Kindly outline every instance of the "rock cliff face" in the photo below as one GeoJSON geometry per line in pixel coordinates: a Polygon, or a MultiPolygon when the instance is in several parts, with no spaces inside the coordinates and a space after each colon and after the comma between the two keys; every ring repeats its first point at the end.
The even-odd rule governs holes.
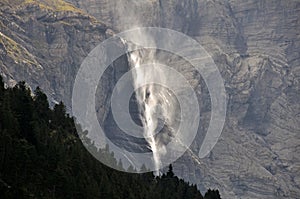
{"type": "Polygon", "coordinates": [[[74,78],[79,67],[83,59],[98,43],[106,38],[106,33],[107,28],[105,24],[99,22],[95,19],[72,5],[59,0],[53,1],[16,1],[1,1],[0,18],[1,18],[0,55],[1,58],[0,63],[1,73],[6,81],[11,87],[17,81],[26,80],[33,89],[37,86],[43,88],[53,102],[61,100],[70,106],[70,99],[74,78]]]}
{"type": "MultiPolygon", "coordinates": [[[[154,0],[139,4],[135,1],[83,0],[69,0],[83,11],[57,0],[57,5],[47,4],[47,1],[31,2],[16,1],[13,3],[3,0],[0,11],[1,23],[0,48],[1,74],[5,76],[8,83],[13,81],[26,80],[33,87],[40,85],[52,99],[65,101],[69,106],[73,79],[82,60],[93,47],[106,38],[107,24],[117,31],[129,28],[135,19],[133,12],[139,12],[142,17],[138,24],[145,26],[157,26],[169,28],[184,32],[199,41],[212,56],[224,79],[228,97],[227,118],[221,138],[209,156],[198,161],[188,152],[174,164],[174,169],[177,174],[198,185],[200,189],[218,188],[224,198],[297,198],[300,194],[300,150],[300,17],[300,2],[295,0],[263,0],[259,1],[231,0],[226,1],[216,0],[172,0],[168,1],[154,0]],[[122,14],[128,12],[124,20],[122,14]]],[[[209,94],[199,75],[195,75],[188,70],[188,65],[174,58],[169,61],[184,75],[199,92],[199,98],[202,123],[198,135],[191,149],[197,154],[202,136],[206,131],[210,115],[209,94]]],[[[110,78],[113,73],[116,79],[127,70],[123,59],[115,62],[115,68],[104,77],[104,86],[100,88],[100,101],[104,103],[95,108],[106,116],[109,101],[107,94],[113,85],[110,78]]]]}
{"type": "MultiPolygon", "coordinates": [[[[94,0],[87,1],[76,0],[76,5],[84,9],[92,15],[104,21],[120,31],[130,27],[136,20],[134,16],[142,16],[142,22],[138,19],[139,25],[165,27],[181,31],[197,39],[212,55],[224,78],[228,96],[228,110],[226,124],[221,138],[209,157],[202,159],[200,165],[189,154],[178,160],[174,167],[178,174],[202,187],[218,187],[225,198],[297,198],[300,193],[300,160],[298,156],[300,140],[300,108],[299,104],[300,96],[299,84],[300,72],[300,38],[299,34],[300,30],[299,18],[300,2],[279,0],[245,1],[241,0],[215,1],[192,0],[184,1],[175,0],[167,1],[146,1],[142,4],[129,0],[120,2],[116,1],[94,0]],[[121,16],[124,11],[128,11],[127,15],[121,16]]],[[[202,119],[206,125],[210,111],[205,107],[209,107],[209,96],[202,87],[203,92],[199,98],[202,105],[202,119]]],[[[199,136],[192,147],[196,152],[199,147],[197,140],[202,140],[199,136]]],[[[205,125],[199,131],[200,135],[205,132],[205,125]]],[[[181,67],[181,73],[185,74],[185,67],[181,67]]],[[[188,80],[193,81],[196,77],[190,76],[188,80]]]]}

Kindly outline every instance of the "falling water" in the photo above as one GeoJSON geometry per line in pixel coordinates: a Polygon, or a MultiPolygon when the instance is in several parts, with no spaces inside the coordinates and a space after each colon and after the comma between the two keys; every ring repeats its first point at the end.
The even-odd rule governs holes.
{"type": "Polygon", "coordinates": [[[158,103],[157,97],[154,97],[154,85],[147,85],[140,88],[140,87],[151,75],[152,74],[156,74],[153,67],[147,69],[141,67],[141,60],[142,58],[138,51],[131,53],[130,54],[130,58],[132,63],[132,67],[135,68],[135,74],[133,74],[134,80],[134,85],[136,94],[136,98],[139,106],[140,112],[144,112],[141,115],[141,119],[144,129],[144,136],[149,144],[151,150],[152,150],[156,173],[154,174],[159,175],[160,161],[160,157],[158,149],[158,145],[155,139],[155,131],[158,125],[158,119],[156,115],[156,111],[158,103]]]}
{"type": "MultiPolygon", "coordinates": [[[[139,116],[144,130],[143,135],[145,139],[148,143],[153,155],[153,161],[155,169],[155,175],[160,175],[159,170],[163,164],[162,158],[167,152],[166,146],[171,140],[173,138],[181,118],[179,109],[180,107],[176,97],[172,91],[159,85],[151,84],[145,84],[145,82],[152,82],[158,79],[163,83],[166,83],[168,77],[170,82],[170,77],[166,74],[162,71],[158,63],[160,62],[156,56],[156,51],[143,50],[139,49],[127,54],[131,69],[134,69],[132,73],[134,89],[139,111],[139,116]],[[144,63],[148,63],[144,67],[144,63]]],[[[135,45],[122,38],[120,38],[124,46],[135,45]]]]}

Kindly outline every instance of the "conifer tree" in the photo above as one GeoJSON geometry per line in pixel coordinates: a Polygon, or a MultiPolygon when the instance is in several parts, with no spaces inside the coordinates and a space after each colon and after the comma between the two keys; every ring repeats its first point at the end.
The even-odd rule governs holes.
{"type": "MultiPolygon", "coordinates": [[[[29,89],[24,82],[20,82],[13,89],[9,88],[5,89],[2,82],[0,85],[0,92],[1,97],[0,102],[0,198],[100,198],[109,199],[113,198],[150,199],[154,198],[159,199],[201,199],[203,198],[195,185],[190,185],[174,175],[172,165],[169,166],[169,171],[161,176],[155,177],[152,172],[141,174],[133,174],[114,170],[104,165],[94,158],[85,148],[76,133],[75,128],[74,120],[66,114],[66,109],[63,103],[56,105],[53,110],[49,108],[49,105],[45,94],[37,87],[34,97],[32,97],[29,89]]],[[[95,153],[98,153],[108,161],[121,168],[123,163],[115,159],[113,152],[111,152],[108,146],[103,149],[98,149],[91,141],[88,137],[88,132],[84,131],[83,137],[85,145],[95,153]]],[[[211,191],[205,196],[210,197],[219,197],[219,191],[211,191]]],[[[131,166],[127,169],[133,172],[136,170],[131,166]]],[[[144,165],[141,169],[148,170],[144,165]]]]}

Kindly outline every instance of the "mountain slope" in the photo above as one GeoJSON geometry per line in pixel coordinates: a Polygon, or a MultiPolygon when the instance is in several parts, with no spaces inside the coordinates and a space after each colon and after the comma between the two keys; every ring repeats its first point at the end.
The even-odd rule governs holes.
{"type": "Polygon", "coordinates": [[[91,17],[75,7],[60,0],[52,1],[0,1],[1,33],[0,41],[1,49],[0,60],[1,73],[8,84],[13,85],[18,81],[22,80],[26,80],[33,89],[38,85],[43,88],[52,102],[63,100],[66,104],[70,104],[70,98],[74,77],[80,65],[82,60],[95,45],[106,38],[106,34],[107,26],[91,17]]]}
{"type": "MultiPolygon", "coordinates": [[[[212,56],[224,79],[228,97],[227,120],[221,138],[209,156],[200,160],[200,165],[189,152],[173,164],[175,173],[198,185],[203,191],[210,187],[219,189],[225,198],[297,198],[300,194],[300,160],[298,156],[300,139],[300,60],[300,36],[299,1],[271,0],[254,1],[234,0],[224,1],[220,0],[156,1],[145,1],[141,3],[133,3],[133,1],[83,0],[69,0],[75,5],[85,10],[90,16],[68,4],[67,11],[50,4],[51,10],[47,1],[33,1],[17,1],[13,4],[9,1],[2,1],[1,10],[1,72],[7,82],[26,80],[33,88],[39,84],[53,101],[63,100],[70,107],[72,83],[77,70],[83,58],[91,49],[108,36],[108,28],[100,20],[119,31],[127,29],[138,19],[138,24],[144,26],[157,26],[169,28],[184,32],[199,41],[212,56]],[[97,21],[91,15],[96,16],[97,21]]],[[[179,63],[178,70],[188,78],[195,88],[201,91],[199,96],[202,124],[192,148],[193,152],[197,153],[208,124],[210,115],[209,95],[205,86],[198,76],[187,72],[188,66],[179,63]]],[[[109,103],[106,96],[112,88],[111,82],[107,81],[100,97],[100,114],[108,112],[107,107],[109,103]]],[[[126,67],[112,73],[119,76],[125,72],[126,67]]],[[[127,65],[122,59],[116,66],[127,65]]]]}

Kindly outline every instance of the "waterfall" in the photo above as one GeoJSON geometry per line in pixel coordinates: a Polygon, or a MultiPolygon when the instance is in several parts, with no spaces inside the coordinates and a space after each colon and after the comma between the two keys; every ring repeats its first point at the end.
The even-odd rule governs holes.
{"type": "MultiPolygon", "coordinates": [[[[154,165],[155,175],[160,175],[159,170],[162,166],[166,166],[165,162],[169,160],[166,156],[167,152],[167,146],[174,137],[175,132],[178,130],[181,119],[180,105],[174,93],[166,85],[171,82],[176,84],[176,79],[161,68],[161,59],[167,60],[156,50],[140,49],[132,43],[122,38],[120,38],[122,42],[126,47],[131,46],[130,49],[138,49],[132,51],[127,54],[128,61],[132,72],[132,78],[135,96],[137,102],[140,122],[143,128],[143,136],[148,143],[148,147],[152,153],[152,160],[154,165]],[[158,79],[160,83],[156,84],[154,83],[146,84],[146,82],[156,82],[158,79]]],[[[168,152],[172,154],[172,151],[168,152]]]]}
{"type": "Polygon", "coordinates": [[[142,69],[141,65],[142,57],[140,51],[134,51],[136,52],[131,52],[129,56],[131,61],[132,65],[131,67],[135,69],[134,71],[133,78],[136,98],[138,103],[140,113],[140,117],[144,130],[143,134],[148,143],[151,150],[153,154],[153,159],[155,166],[155,175],[159,175],[160,162],[160,158],[158,144],[155,139],[156,130],[158,126],[157,109],[159,103],[157,97],[155,97],[155,90],[154,85],[148,85],[140,87],[144,82],[147,78],[151,78],[151,75],[156,74],[155,68],[150,66],[146,70],[144,66],[142,69]]]}

